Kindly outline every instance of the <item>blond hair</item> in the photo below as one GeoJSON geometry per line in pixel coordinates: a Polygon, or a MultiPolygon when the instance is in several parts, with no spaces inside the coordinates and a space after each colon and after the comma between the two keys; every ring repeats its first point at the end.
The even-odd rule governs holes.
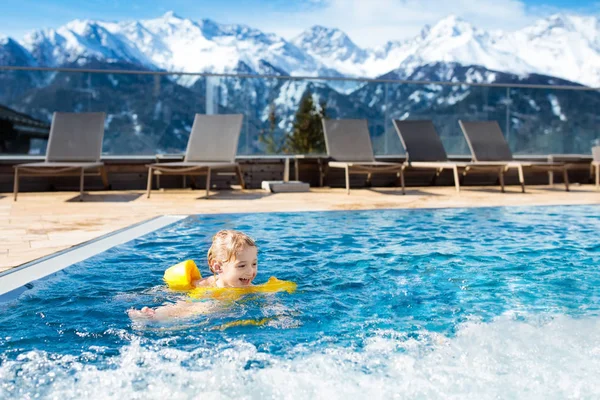
{"type": "Polygon", "coordinates": [[[255,241],[247,235],[241,232],[233,230],[221,230],[214,235],[211,247],[208,251],[207,258],[210,270],[214,273],[213,266],[213,261],[226,262],[231,261],[236,255],[240,251],[247,247],[256,247],[255,241]]]}

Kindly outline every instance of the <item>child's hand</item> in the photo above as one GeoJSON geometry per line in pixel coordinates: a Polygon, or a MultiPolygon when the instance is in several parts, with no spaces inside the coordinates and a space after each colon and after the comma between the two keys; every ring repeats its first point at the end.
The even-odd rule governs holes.
{"type": "Polygon", "coordinates": [[[155,310],[152,309],[148,307],[143,307],[141,310],[131,309],[130,308],[127,312],[128,314],[131,319],[154,319],[154,318],[156,314],[155,310]]]}

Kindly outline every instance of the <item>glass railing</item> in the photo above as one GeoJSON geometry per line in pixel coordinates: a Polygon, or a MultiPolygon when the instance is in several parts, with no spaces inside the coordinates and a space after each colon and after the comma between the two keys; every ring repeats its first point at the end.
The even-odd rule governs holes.
{"type": "Polygon", "coordinates": [[[600,137],[600,91],[582,87],[527,85],[493,85],[450,82],[404,82],[389,80],[375,80],[304,78],[281,76],[266,77],[234,75],[176,74],[157,72],[27,69],[1,67],[0,72],[0,154],[44,154],[53,111],[72,112],[103,112],[107,114],[103,150],[106,155],[144,155],[184,153],[195,113],[215,114],[242,113],[244,118],[238,151],[238,155],[254,155],[308,152],[322,153],[318,146],[304,152],[293,146],[289,138],[293,133],[297,114],[307,93],[312,93],[315,115],[323,112],[327,118],[348,118],[368,120],[374,150],[377,155],[402,155],[404,151],[392,123],[393,119],[429,119],[433,121],[449,155],[468,155],[469,151],[457,120],[497,120],[514,153],[523,155],[562,154],[589,154],[594,140],[600,137]]]}

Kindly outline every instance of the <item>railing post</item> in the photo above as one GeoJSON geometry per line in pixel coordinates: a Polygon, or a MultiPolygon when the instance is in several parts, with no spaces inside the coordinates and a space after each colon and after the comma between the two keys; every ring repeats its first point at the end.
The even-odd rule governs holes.
{"type": "Polygon", "coordinates": [[[389,113],[388,112],[388,82],[384,83],[384,94],[385,98],[384,109],[384,119],[383,123],[384,133],[384,154],[387,155],[389,154],[388,133],[387,126],[389,113]]]}
{"type": "Polygon", "coordinates": [[[160,75],[156,74],[154,74],[153,77],[154,81],[153,92],[153,96],[154,98],[158,98],[160,96],[161,86],[161,79],[160,75]]]}
{"type": "Polygon", "coordinates": [[[206,114],[209,115],[218,114],[218,97],[219,77],[207,76],[206,79],[206,94],[205,99],[206,103],[205,106],[206,110],[206,114]]]}
{"type": "Polygon", "coordinates": [[[510,89],[508,86],[506,89],[506,123],[505,128],[506,136],[506,140],[510,147],[510,107],[511,103],[510,98],[510,89]]]}

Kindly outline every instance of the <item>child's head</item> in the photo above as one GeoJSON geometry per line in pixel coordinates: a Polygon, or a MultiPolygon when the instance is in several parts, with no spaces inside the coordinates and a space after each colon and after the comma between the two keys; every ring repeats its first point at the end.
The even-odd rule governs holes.
{"type": "Polygon", "coordinates": [[[218,275],[219,278],[225,286],[237,287],[250,285],[256,276],[257,270],[257,248],[253,239],[243,233],[232,230],[221,230],[213,237],[213,241],[207,255],[209,267],[213,273],[218,275]]]}

